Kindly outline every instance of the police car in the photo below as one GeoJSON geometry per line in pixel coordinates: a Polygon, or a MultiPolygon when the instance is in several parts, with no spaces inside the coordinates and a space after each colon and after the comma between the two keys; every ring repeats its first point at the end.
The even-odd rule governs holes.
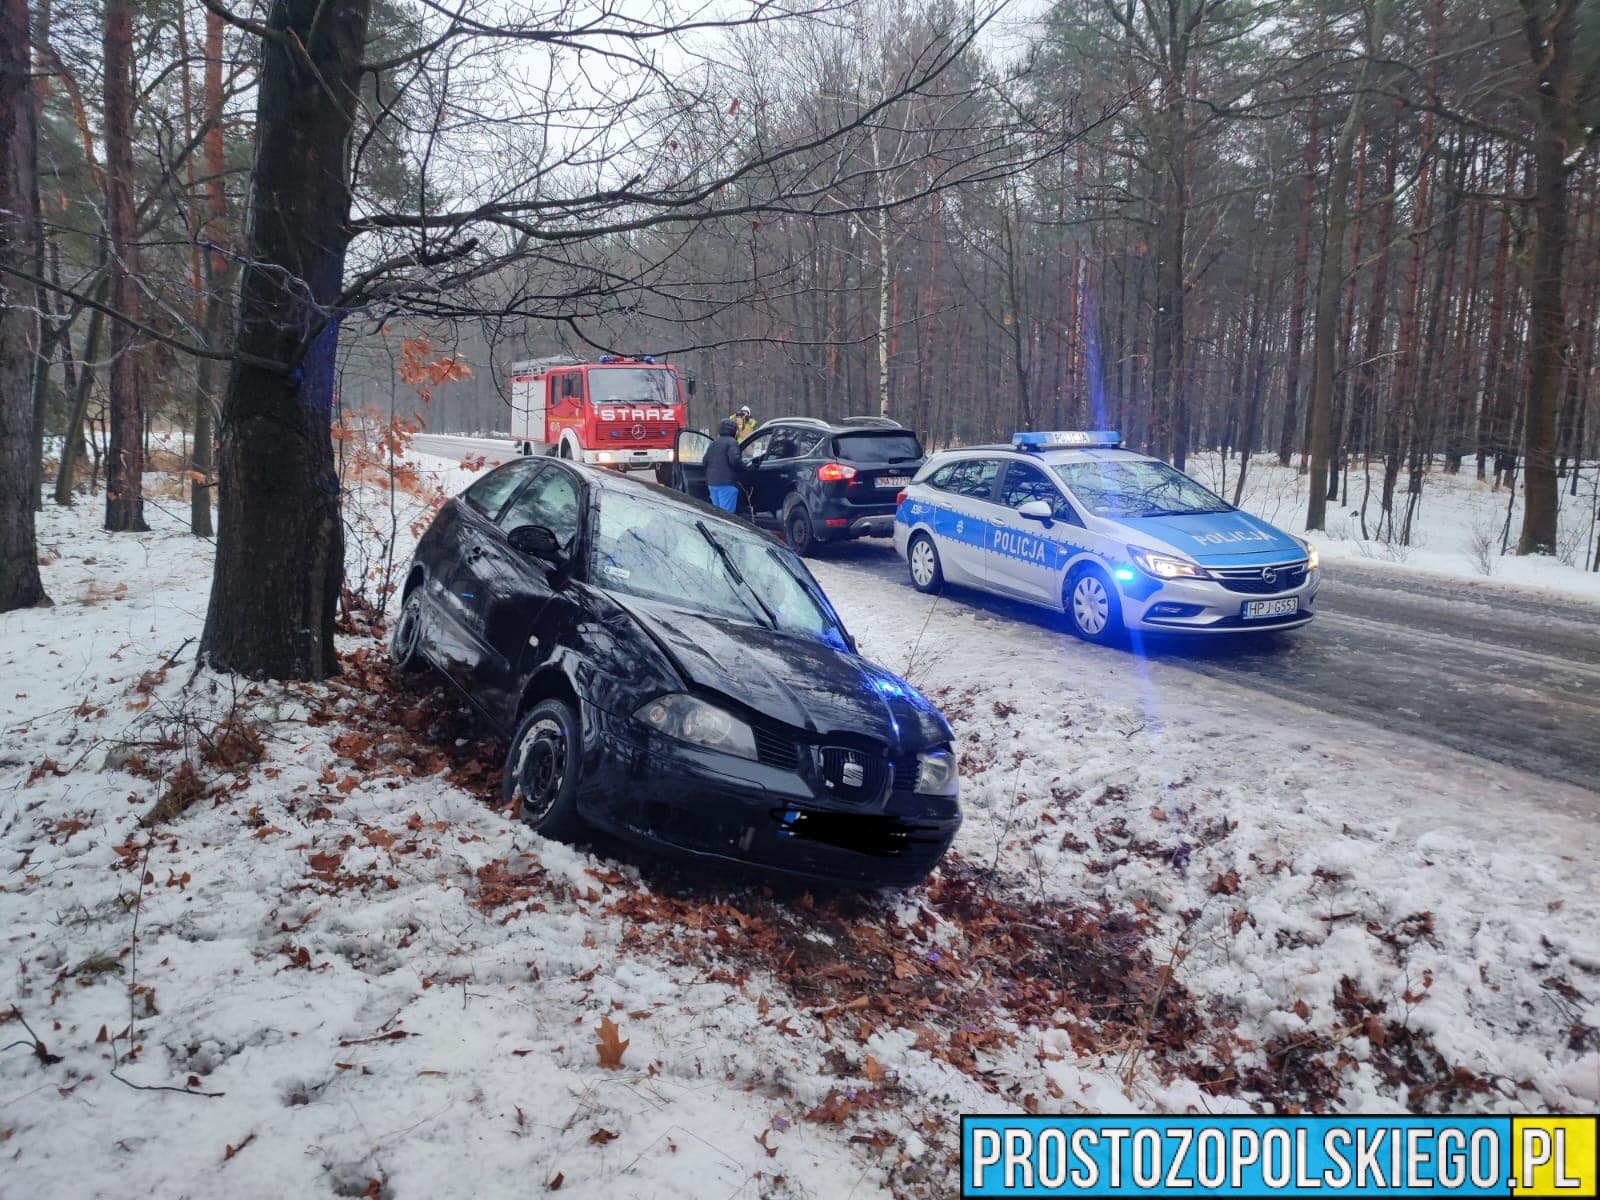
{"type": "Polygon", "coordinates": [[[1317,549],[1232,506],[1163,461],[1123,448],[1116,432],[1018,433],[1011,444],[950,450],[931,456],[900,496],[894,527],[895,545],[919,591],[935,592],[949,581],[1063,610],[1077,635],[1094,642],[1112,642],[1124,628],[1150,632],[1209,633],[1291,629],[1311,621],[1319,579],[1317,549]]]}

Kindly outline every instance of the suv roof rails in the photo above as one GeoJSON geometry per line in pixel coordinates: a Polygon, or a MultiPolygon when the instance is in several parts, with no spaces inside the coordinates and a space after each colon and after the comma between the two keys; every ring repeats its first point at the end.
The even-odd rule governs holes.
{"type": "Polygon", "coordinates": [[[837,425],[870,428],[903,429],[904,425],[890,418],[879,416],[852,416],[838,420],[837,425]]]}

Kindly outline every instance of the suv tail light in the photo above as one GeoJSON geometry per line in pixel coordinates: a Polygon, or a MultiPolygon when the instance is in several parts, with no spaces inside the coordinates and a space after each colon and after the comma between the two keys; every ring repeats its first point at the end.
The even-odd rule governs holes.
{"type": "Polygon", "coordinates": [[[818,468],[817,476],[820,481],[829,482],[850,480],[855,478],[857,472],[854,467],[836,463],[825,463],[818,468]]]}
{"type": "Polygon", "coordinates": [[[897,492],[896,499],[896,505],[898,506],[904,502],[906,495],[906,491],[902,489],[897,492]]]}

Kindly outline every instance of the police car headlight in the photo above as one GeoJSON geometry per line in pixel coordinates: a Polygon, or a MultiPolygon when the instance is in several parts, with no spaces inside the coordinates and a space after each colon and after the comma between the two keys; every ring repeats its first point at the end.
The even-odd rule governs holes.
{"type": "Polygon", "coordinates": [[[684,694],[667,694],[651,700],[636,711],[635,717],[660,732],[680,740],[752,760],[758,758],[751,728],[745,723],[724,710],[692,696],[684,694]]]}
{"type": "Polygon", "coordinates": [[[922,752],[918,756],[918,773],[914,793],[922,795],[955,797],[959,794],[959,776],[957,758],[947,747],[922,752]]]}
{"type": "Polygon", "coordinates": [[[1307,571],[1313,571],[1318,569],[1320,565],[1320,557],[1319,552],[1314,544],[1307,542],[1305,546],[1307,553],[1307,571]]]}
{"type": "Polygon", "coordinates": [[[1195,563],[1182,559],[1145,550],[1130,549],[1130,555],[1141,570],[1152,577],[1163,580],[1184,578],[1199,579],[1210,579],[1209,573],[1195,563]]]}

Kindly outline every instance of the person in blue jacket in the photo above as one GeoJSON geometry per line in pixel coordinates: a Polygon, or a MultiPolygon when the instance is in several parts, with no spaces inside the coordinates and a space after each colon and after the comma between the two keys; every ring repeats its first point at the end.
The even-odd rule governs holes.
{"type": "Polygon", "coordinates": [[[727,418],[720,422],[717,436],[708,448],[704,457],[705,479],[712,503],[722,510],[732,513],[737,512],[739,495],[738,482],[750,468],[741,460],[735,419],[727,418]]]}

